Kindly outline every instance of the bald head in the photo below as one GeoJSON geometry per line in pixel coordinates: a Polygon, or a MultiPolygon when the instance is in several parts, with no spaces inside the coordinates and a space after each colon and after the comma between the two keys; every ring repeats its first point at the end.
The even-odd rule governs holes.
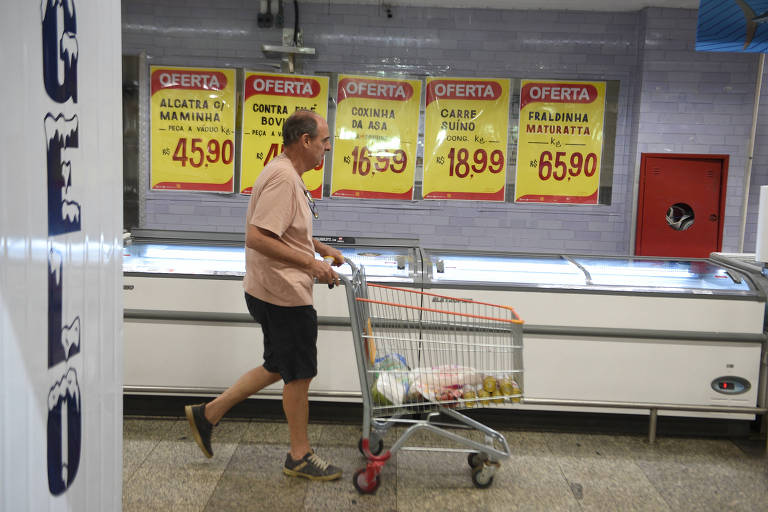
{"type": "Polygon", "coordinates": [[[317,136],[319,116],[313,112],[308,110],[297,110],[286,119],[283,129],[283,142],[286,147],[290,146],[298,141],[305,132],[313,139],[317,136]]]}
{"type": "Polygon", "coordinates": [[[311,111],[305,110],[297,110],[286,119],[283,129],[284,152],[292,162],[295,169],[300,174],[312,168],[316,168],[322,164],[325,152],[330,150],[330,137],[328,125],[324,118],[311,111]]]}

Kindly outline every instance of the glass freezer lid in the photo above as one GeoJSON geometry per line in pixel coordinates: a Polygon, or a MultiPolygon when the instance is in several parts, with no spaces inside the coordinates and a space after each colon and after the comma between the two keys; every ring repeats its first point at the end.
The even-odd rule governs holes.
{"type": "Polygon", "coordinates": [[[557,256],[516,256],[494,255],[461,255],[430,251],[428,254],[431,267],[431,280],[436,283],[445,282],[462,282],[504,284],[517,284],[553,287],[562,285],[573,286],[586,286],[586,277],[582,270],[572,263],[557,256]]]}
{"type": "Polygon", "coordinates": [[[752,273],[763,275],[766,269],[766,265],[761,261],[757,261],[755,253],[732,253],[714,252],[710,254],[710,258],[717,263],[723,263],[726,265],[734,266],[739,269],[743,270],[749,274],[752,273]]]}
{"type": "Polygon", "coordinates": [[[243,247],[228,246],[214,246],[138,243],[125,246],[123,254],[123,271],[131,273],[143,273],[203,275],[224,275],[243,276],[245,272],[245,259],[243,247]]]}
{"type": "Polygon", "coordinates": [[[685,260],[621,259],[590,257],[573,257],[573,261],[584,267],[589,274],[591,284],[599,286],[643,288],[654,290],[663,289],[667,290],[700,292],[711,291],[751,291],[748,282],[737,273],[703,260],[683,261],[685,260]]]}
{"type": "MultiPolygon", "coordinates": [[[[160,244],[140,242],[125,247],[123,253],[123,272],[130,273],[204,275],[216,276],[220,275],[245,276],[245,248],[241,246],[227,246],[180,244],[160,244]]],[[[345,258],[352,260],[357,266],[364,265],[368,279],[383,282],[413,282],[413,263],[407,248],[339,247],[345,258]]],[[[335,269],[341,274],[351,277],[351,268],[346,264],[335,269]]]]}
{"type": "Polygon", "coordinates": [[[679,260],[596,257],[583,257],[556,255],[459,254],[445,251],[425,250],[429,277],[434,284],[459,283],[490,285],[532,286],[544,288],[577,288],[585,290],[605,290],[639,292],[726,294],[732,293],[740,295],[753,293],[750,282],[739,274],[706,260],[679,260]]]}
{"type": "MultiPolygon", "coordinates": [[[[413,263],[409,255],[409,250],[405,248],[357,247],[336,247],[341,251],[345,258],[350,260],[358,267],[363,266],[367,279],[380,282],[413,282],[413,263]]],[[[345,264],[337,268],[337,272],[351,278],[351,269],[349,265],[345,264]]]]}

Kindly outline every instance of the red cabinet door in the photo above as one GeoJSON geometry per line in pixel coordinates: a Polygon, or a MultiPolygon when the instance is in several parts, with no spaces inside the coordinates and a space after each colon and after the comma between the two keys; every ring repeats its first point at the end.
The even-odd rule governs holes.
{"type": "Polygon", "coordinates": [[[698,155],[642,154],[635,250],[636,255],[705,258],[712,252],[721,250],[728,155],[698,155]]]}

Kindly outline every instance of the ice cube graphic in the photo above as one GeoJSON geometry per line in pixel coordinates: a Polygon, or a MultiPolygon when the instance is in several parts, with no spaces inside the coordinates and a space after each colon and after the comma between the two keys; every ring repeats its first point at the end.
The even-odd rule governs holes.
{"type": "Polygon", "coordinates": [[[61,344],[64,351],[65,358],[68,359],[80,351],[80,317],[77,315],[70,325],[63,326],[61,336],[61,344]]]}
{"type": "Polygon", "coordinates": [[[68,31],[62,34],[60,41],[60,50],[62,59],[69,68],[75,67],[78,59],[78,46],[77,37],[75,33],[68,31]]]}
{"type": "Polygon", "coordinates": [[[65,374],[50,389],[48,395],[47,446],[47,466],[49,490],[54,495],[62,494],[73,482],[77,474],[80,460],[82,439],[82,421],[81,394],[78,382],[77,373],[74,368],[68,368],[65,374]]]}
{"type": "Polygon", "coordinates": [[[61,344],[62,334],[63,269],[62,266],[62,255],[57,249],[50,249],[48,257],[48,367],[50,368],[66,360],[66,355],[61,344]]]}
{"type": "Polygon", "coordinates": [[[48,265],[49,270],[48,283],[48,367],[50,368],[66,360],[80,352],[80,333],[81,321],[80,316],[76,316],[68,325],[64,324],[62,308],[63,298],[63,265],[61,252],[52,248],[49,252],[48,265]]]}
{"type": "Polygon", "coordinates": [[[43,64],[43,80],[47,94],[53,100],[62,104],[70,99],[77,103],[77,67],[78,61],[77,24],[74,0],[42,0],[41,5],[43,64]]]}
{"type": "Polygon", "coordinates": [[[73,199],[72,182],[72,169],[71,162],[65,159],[64,149],[79,147],[79,122],[77,116],[66,118],[61,114],[55,116],[49,112],[44,119],[44,124],[47,146],[47,186],[48,208],[48,227],[49,237],[81,230],[81,205],[73,199]]]}
{"type": "Polygon", "coordinates": [[[71,162],[63,162],[61,168],[63,183],[61,210],[61,218],[63,222],[71,224],[79,224],[80,220],[81,208],[78,202],[71,200],[72,192],[71,162]]]}

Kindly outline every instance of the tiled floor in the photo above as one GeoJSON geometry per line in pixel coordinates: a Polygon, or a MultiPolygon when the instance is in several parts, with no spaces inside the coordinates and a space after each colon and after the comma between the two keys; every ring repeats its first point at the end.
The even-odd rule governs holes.
{"type": "MultiPolygon", "coordinates": [[[[270,511],[410,511],[414,510],[501,511],[529,510],[554,511],[768,511],[768,459],[755,441],[756,450],[745,451],[728,439],[660,438],[651,446],[645,437],[511,431],[503,431],[513,455],[503,463],[489,489],[474,488],[465,454],[400,451],[383,469],[379,490],[373,495],[358,495],[351,482],[353,472],[364,465],[364,458],[357,450],[360,426],[310,424],[310,439],[319,454],[345,470],[343,478],[334,482],[313,482],[284,476],[280,470],[288,447],[288,432],[286,424],[252,421],[222,421],[213,438],[214,457],[206,460],[189,434],[186,419],[124,418],[123,511],[270,511]]],[[[440,439],[419,436],[420,445],[444,446],[440,439]]],[[[403,433],[396,427],[384,438],[387,447],[403,433]]]]}

